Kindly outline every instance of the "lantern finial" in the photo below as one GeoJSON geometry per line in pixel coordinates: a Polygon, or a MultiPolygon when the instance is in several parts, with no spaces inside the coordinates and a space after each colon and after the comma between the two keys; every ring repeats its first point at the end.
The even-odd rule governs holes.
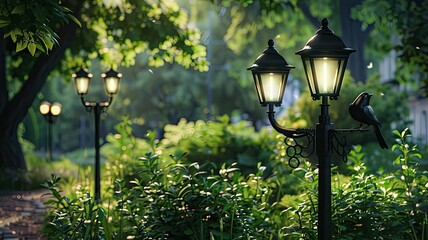
{"type": "Polygon", "coordinates": [[[330,29],[328,25],[329,25],[329,22],[327,18],[323,18],[321,21],[321,25],[320,29],[316,32],[317,34],[324,33],[333,34],[334,32],[330,29]]]}
{"type": "Polygon", "coordinates": [[[323,18],[321,22],[323,28],[324,27],[328,27],[328,23],[329,23],[327,18],[323,18]]]}

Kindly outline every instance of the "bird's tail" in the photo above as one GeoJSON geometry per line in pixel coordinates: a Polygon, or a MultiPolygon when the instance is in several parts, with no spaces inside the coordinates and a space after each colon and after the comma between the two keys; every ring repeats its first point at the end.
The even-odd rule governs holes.
{"type": "Polygon", "coordinates": [[[382,149],[388,149],[388,146],[385,139],[380,130],[380,126],[376,125],[374,125],[374,130],[377,140],[379,144],[382,149]]]}

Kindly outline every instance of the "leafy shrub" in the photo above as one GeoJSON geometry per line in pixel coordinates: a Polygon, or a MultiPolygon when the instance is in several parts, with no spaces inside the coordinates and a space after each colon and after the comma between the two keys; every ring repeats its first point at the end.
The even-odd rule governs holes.
{"type": "Polygon", "coordinates": [[[267,230],[271,228],[266,220],[269,215],[270,206],[267,201],[271,192],[265,181],[261,177],[266,168],[259,165],[259,172],[244,177],[234,163],[230,166],[223,165],[219,172],[208,166],[209,172],[204,170],[208,167],[197,163],[185,164],[177,162],[163,169],[158,168],[158,156],[149,154],[142,159],[146,175],[150,175],[150,181],[145,183],[135,180],[132,187],[127,189],[121,180],[116,182],[118,188],[115,193],[115,198],[119,201],[116,210],[122,214],[120,225],[134,226],[130,234],[138,239],[258,239],[263,238],[270,234],[267,230]]]}
{"type": "MultiPolygon", "coordinates": [[[[248,167],[244,172],[237,163],[222,163],[222,158],[232,161],[237,156],[229,153],[236,146],[251,146],[259,148],[254,142],[253,129],[244,124],[230,127],[225,118],[219,123],[188,123],[184,121],[168,130],[171,134],[160,141],[156,140],[153,133],[149,133],[146,140],[134,138],[128,121],[117,126],[118,133],[109,137],[109,143],[102,148],[109,157],[107,168],[103,175],[110,187],[103,189],[103,204],[95,204],[88,191],[89,184],[82,183],[73,190],[77,192],[63,195],[57,190],[61,182],[55,177],[45,185],[52,193],[53,198],[47,202],[54,207],[48,216],[47,236],[57,239],[133,239],[316,239],[318,184],[318,170],[307,161],[301,167],[291,171],[282,155],[282,138],[277,139],[278,144],[271,154],[278,152],[275,163],[257,164],[253,174],[248,167]],[[238,137],[233,138],[231,129],[239,129],[238,137]],[[235,144],[245,138],[250,144],[235,144]],[[224,145],[220,140],[223,136],[230,145],[224,145]],[[178,136],[173,143],[174,132],[178,136]],[[204,143],[211,147],[205,149],[204,143]],[[210,143],[210,139],[217,139],[210,143]],[[195,161],[200,157],[202,161],[195,161]]],[[[419,165],[426,164],[416,146],[407,142],[408,131],[395,132],[398,143],[392,147],[396,155],[393,171],[380,173],[366,167],[367,156],[358,145],[349,155],[349,176],[340,175],[337,167],[333,169],[332,214],[334,239],[424,239],[427,235],[427,174],[419,165]]],[[[272,139],[262,135],[261,147],[272,139]]],[[[375,159],[376,154],[369,159],[375,159]]]]}
{"type": "Polygon", "coordinates": [[[167,125],[165,128],[164,138],[160,142],[162,147],[165,151],[165,155],[171,155],[180,156],[186,153],[184,159],[190,162],[211,163],[220,165],[223,163],[231,164],[236,162],[241,170],[245,173],[256,171],[257,163],[261,162],[265,165],[270,165],[270,161],[273,159],[276,140],[272,135],[265,130],[257,133],[251,123],[246,121],[241,121],[231,124],[228,116],[224,115],[215,121],[209,122],[205,122],[200,120],[195,122],[187,122],[184,118],[176,125],[167,125]]]}
{"type": "Polygon", "coordinates": [[[60,179],[54,176],[51,181],[43,185],[52,192],[53,198],[46,203],[52,205],[53,209],[48,218],[49,222],[45,229],[47,235],[53,239],[92,239],[96,238],[115,239],[242,239],[268,239],[274,235],[272,231],[275,227],[269,219],[272,211],[269,199],[272,189],[269,181],[262,179],[266,167],[259,165],[257,173],[244,176],[234,164],[228,166],[224,165],[219,169],[197,163],[187,164],[182,163],[176,159],[173,164],[160,169],[160,157],[148,152],[141,160],[141,168],[149,180],[139,179],[132,180],[130,186],[124,181],[119,179],[115,180],[115,191],[112,199],[108,199],[108,206],[95,204],[89,194],[83,192],[76,198],[71,199],[60,194],[57,189],[60,179]]]}
{"type": "Polygon", "coordinates": [[[106,157],[107,161],[105,165],[107,178],[104,182],[108,185],[113,185],[115,179],[122,179],[128,182],[133,179],[142,177],[140,174],[138,159],[139,157],[144,155],[147,151],[154,150],[155,142],[155,135],[152,131],[147,134],[148,141],[138,138],[133,135],[132,122],[125,116],[120,123],[115,126],[116,133],[107,135],[107,143],[101,149],[101,153],[106,157]]]}

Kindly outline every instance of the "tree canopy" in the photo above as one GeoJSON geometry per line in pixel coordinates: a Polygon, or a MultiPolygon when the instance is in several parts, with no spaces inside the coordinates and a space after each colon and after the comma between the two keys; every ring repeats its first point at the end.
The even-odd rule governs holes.
{"type": "Polygon", "coordinates": [[[25,163],[17,137],[17,128],[52,71],[61,69],[62,76],[68,76],[79,66],[90,66],[90,60],[98,58],[104,66],[129,66],[135,63],[135,56],[142,51],[150,55],[149,65],[156,66],[175,62],[187,68],[192,68],[202,71],[207,71],[206,52],[205,47],[200,44],[200,31],[188,23],[188,15],[174,1],[56,1],[52,0],[42,1],[7,1],[0,2],[0,28],[5,38],[1,38],[0,73],[0,168],[25,169],[25,163]]]}
{"type": "MultiPolygon", "coordinates": [[[[121,68],[129,75],[124,80],[127,96],[118,96],[122,105],[134,109],[135,119],[140,114],[151,121],[149,127],[174,121],[182,117],[197,119],[208,114],[230,114],[235,112],[256,122],[263,119],[263,110],[258,107],[250,75],[246,69],[265,48],[268,39],[275,38],[277,48],[286,59],[298,69],[292,71],[294,78],[304,79],[302,67],[299,58],[292,53],[302,47],[318,28],[322,17],[329,17],[332,28],[348,46],[356,49],[357,53],[350,58],[349,67],[353,80],[363,82],[373,78],[365,67],[372,61],[376,63],[391,50],[395,49],[399,54],[397,79],[405,83],[411,83],[415,72],[427,92],[426,41],[422,34],[426,27],[427,1],[383,0],[320,1],[310,0],[299,1],[227,0],[197,1],[110,0],[78,1],[32,0],[5,0],[0,3],[0,30],[5,37],[0,40],[0,167],[26,168],[17,138],[17,129],[47,79],[70,79],[71,73],[82,66],[97,70],[110,67],[121,68]],[[195,69],[200,73],[187,71],[183,69],[195,69]],[[130,95],[140,97],[131,100],[130,95]]],[[[125,114],[123,109],[113,105],[118,115],[125,114]]]]}

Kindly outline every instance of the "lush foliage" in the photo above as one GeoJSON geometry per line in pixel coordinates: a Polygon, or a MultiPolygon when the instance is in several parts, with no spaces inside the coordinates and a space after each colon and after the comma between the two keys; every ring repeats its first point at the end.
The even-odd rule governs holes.
{"type": "MultiPolygon", "coordinates": [[[[129,119],[116,126],[118,133],[109,137],[109,142],[103,149],[110,157],[104,173],[104,183],[103,204],[97,204],[92,200],[88,182],[73,183],[76,187],[70,188],[64,196],[57,187],[65,188],[57,176],[43,185],[52,192],[52,197],[47,203],[53,206],[45,229],[48,236],[57,239],[101,238],[108,239],[123,239],[127,238],[146,239],[314,239],[316,235],[317,211],[317,170],[308,162],[292,172],[284,173],[285,166],[279,161],[262,163],[243,171],[245,164],[215,162],[221,158],[238,161],[239,155],[227,155],[226,152],[247,142],[257,140],[255,133],[239,134],[229,144],[224,153],[216,153],[215,149],[225,147],[221,141],[209,142],[215,136],[226,133],[232,129],[241,129],[246,123],[226,124],[223,119],[217,122],[209,123],[183,122],[167,131],[178,133],[175,139],[165,134],[166,138],[158,141],[153,133],[149,133],[146,140],[133,137],[129,119]],[[283,190],[291,186],[290,192],[283,190]],[[203,161],[195,161],[198,157],[203,161]]],[[[349,174],[345,176],[336,171],[333,177],[333,235],[336,239],[422,239],[426,236],[428,207],[425,200],[428,196],[426,167],[421,164],[426,163],[416,146],[408,143],[408,131],[396,132],[397,144],[392,148],[396,151],[395,170],[378,175],[372,173],[365,165],[366,157],[359,145],[349,154],[349,174]]],[[[271,156],[282,155],[283,148],[278,148],[279,153],[271,152],[271,156]]],[[[257,161],[256,153],[252,158],[257,161]]]]}
{"type": "Polygon", "coordinates": [[[45,53],[52,49],[58,42],[58,36],[56,32],[56,28],[58,23],[64,24],[73,21],[77,24],[80,24],[70,9],[62,5],[60,1],[53,0],[39,1],[29,1],[13,0],[14,1],[5,0],[0,3],[0,28],[3,32],[5,38],[10,38],[16,46],[16,53],[27,48],[31,55],[35,55],[37,49],[45,53]]]}
{"type": "MultiPolygon", "coordinates": [[[[70,74],[78,66],[92,62],[90,67],[95,76],[106,69],[92,57],[104,57],[110,59],[118,54],[117,60],[126,65],[134,60],[135,66],[120,70],[124,77],[121,81],[120,89],[109,110],[110,116],[106,122],[106,132],[110,132],[118,119],[127,114],[133,122],[141,125],[134,133],[141,138],[149,129],[161,132],[165,125],[171,123],[175,124],[182,118],[192,121],[199,119],[209,120],[213,117],[225,114],[239,116],[257,123],[263,120],[264,112],[258,105],[250,72],[246,70],[267,45],[267,39],[275,38],[277,48],[290,64],[297,66],[290,77],[301,82],[300,92],[308,92],[305,84],[303,66],[298,56],[293,53],[302,47],[315,32],[321,17],[329,17],[331,25],[337,35],[342,37],[347,45],[354,48],[358,48],[344,39],[345,31],[341,31],[341,25],[348,29],[352,26],[339,20],[340,5],[347,5],[348,1],[326,1],[322,3],[313,0],[299,1],[272,1],[244,0],[242,5],[237,1],[197,1],[181,0],[176,3],[186,13],[176,13],[179,19],[187,19],[188,26],[197,26],[201,33],[197,32],[191,38],[201,34],[200,43],[206,47],[210,69],[208,73],[187,70],[178,64],[170,65],[168,61],[172,58],[153,54],[159,50],[146,51],[140,46],[147,46],[139,40],[157,33],[148,33],[131,24],[129,29],[126,22],[131,19],[133,23],[138,23],[138,9],[144,10],[143,16],[156,14],[157,8],[133,1],[128,2],[136,9],[130,14],[124,13],[124,23],[115,23],[114,19],[122,19],[120,14],[129,6],[121,7],[118,1],[105,1],[87,9],[83,9],[85,16],[91,17],[100,14],[104,24],[96,25],[93,20],[87,19],[91,26],[97,26],[101,36],[113,34],[104,46],[101,38],[96,37],[97,33],[85,23],[83,29],[78,30],[79,37],[73,43],[73,48],[65,62],[70,65],[48,83],[39,98],[52,99],[60,99],[67,112],[78,112],[84,114],[81,104],[77,101],[70,82],[70,74]],[[119,40],[114,29],[120,29],[122,39],[133,27],[133,33],[129,39],[140,38],[136,43],[127,41],[119,48],[112,49],[110,39],[119,40]],[[317,24],[313,25],[310,18],[305,15],[303,6],[307,6],[311,14],[317,18],[317,24]],[[157,68],[150,64],[158,62],[165,66],[157,68]],[[121,53],[124,48],[130,51],[121,53]],[[61,83],[58,87],[54,82],[61,83]],[[92,12],[100,6],[99,10],[92,12]],[[131,51],[135,46],[135,52],[131,51]]],[[[371,32],[364,48],[365,60],[358,72],[368,71],[365,81],[372,82],[372,75],[378,74],[379,63],[391,48],[390,35],[392,31],[388,24],[390,18],[395,20],[399,14],[390,15],[377,14],[385,1],[354,1],[360,3],[350,12],[352,17],[363,23],[364,27],[370,26],[371,32]],[[372,70],[366,67],[370,62],[374,63],[372,70]],[[378,45],[389,45],[389,49],[378,45]]],[[[81,126],[76,114],[64,114],[61,118],[61,130],[64,136],[61,142],[62,150],[66,151],[73,150],[79,147],[77,131],[71,131],[81,126]]],[[[104,99],[104,90],[95,83],[98,79],[94,77],[89,98],[104,99]]],[[[37,129],[37,116],[27,122],[28,136],[34,143],[37,136],[29,135],[37,129]]],[[[35,101],[32,111],[38,113],[39,102],[35,101]]],[[[163,45],[161,40],[155,39],[150,45],[163,45]]],[[[86,126],[92,126],[92,116],[88,115],[86,126]]],[[[28,71],[20,68],[15,73],[24,73],[28,71]]],[[[391,114],[388,119],[402,119],[391,114]]],[[[408,77],[409,81],[416,82],[413,77],[408,77]]],[[[358,57],[354,53],[350,59],[358,57]]],[[[162,48],[158,53],[165,53],[162,48]]],[[[40,149],[41,143],[35,146],[40,149]]],[[[341,99],[347,95],[342,93],[341,99]]],[[[14,89],[19,90],[18,84],[14,89]]],[[[358,38],[362,34],[355,34],[358,38]]]]}
{"type": "Polygon", "coordinates": [[[174,1],[54,1],[50,0],[18,1],[7,0],[0,3],[0,44],[0,161],[0,168],[15,172],[28,170],[17,136],[18,127],[49,77],[56,75],[69,80],[72,72],[83,66],[91,66],[91,61],[95,59],[94,63],[102,62],[103,67],[134,66],[137,55],[143,52],[148,56],[148,65],[158,67],[168,63],[176,63],[184,67],[204,71],[208,70],[205,47],[201,43],[201,32],[189,23],[188,14],[174,1]],[[28,49],[32,56],[22,49],[28,49]]]}
{"type": "Polygon", "coordinates": [[[92,239],[96,238],[115,239],[211,239],[260,239],[270,235],[271,226],[269,220],[271,206],[267,201],[271,192],[267,182],[262,179],[263,172],[266,168],[259,165],[259,171],[255,174],[243,176],[237,167],[224,165],[219,169],[208,168],[205,172],[206,166],[201,166],[197,163],[183,165],[178,161],[164,168],[160,168],[159,161],[159,156],[148,153],[141,160],[141,171],[150,179],[147,181],[136,179],[130,182],[130,188],[124,181],[117,179],[115,183],[113,199],[108,199],[108,206],[95,204],[88,193],[82,193],[76,198],[72,199],[61,195],[56,188],[60,179],[54,175],[51,181],[46,183],[45,187],[52,191],[53,198],[46,203],[54,207],[46,229],[51,239],[92,239]]]}

